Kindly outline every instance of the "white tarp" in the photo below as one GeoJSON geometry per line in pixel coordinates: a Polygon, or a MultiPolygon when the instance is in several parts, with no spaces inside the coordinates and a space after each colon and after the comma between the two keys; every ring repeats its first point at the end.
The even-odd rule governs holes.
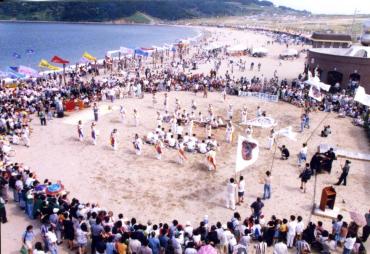
{"type": "Polygon", "coordinates": [[[247,50],[247,46],[243,45],[235,45],[227,48],[227,52],[232,53],[239,52],[247,50]]]}
{"type": "Polygon", "coordinates": [[[288,127],[281,129],[276,132],[276,135],[278,135],[286,137],[294,141],[296,141],[297,140],[296,135],[297,137],[297,133],[292,131],[292,126],[288,126],[288,127]]]}

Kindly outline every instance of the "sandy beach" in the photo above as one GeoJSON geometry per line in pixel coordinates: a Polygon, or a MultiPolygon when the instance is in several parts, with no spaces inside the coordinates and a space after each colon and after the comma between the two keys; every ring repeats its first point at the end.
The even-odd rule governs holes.
{"type": "MultiPolygon", "coordinates": [[[[92,108],[68,114],[65,118],[49,121],[47,127],[41,126],[37,117],[32,122],[31,147],[15,146],[16,154],[14,161],[22,162],[36,172],[39,179],[60,180],[71,194],[69,198],[75,197],[84,202],[97,203],[117,214],[122,212],[127,219],[134,217],[143,222],[169,222],[176,218],[181,222],[190,221],[195,227],[206,214],[212,223],[230,220],[234,211],[225,208],[225,191],[227,180],[234,176],[236,144],[237,134],[245,134],[245,127],[240,124],[240,112],[245,104],[248,109],[248,119],[254,119],[258,105],[277,121],[276,130],[290,126],[298,133],[302,109],[284,102],[270,103],[250,97],[242,97],[230,96],[224,101],[220,93],[210,92],[207,99],[189,92],[169,92],[169,108],[174,109],[176,97],[184,108],[190,109],[192,100],[196,101],[199,111],[206,113],[209,103],[214,106],[216,114],[225,118],[228,105],[233,104],[236,130],[232,144],[225,143],[225,129],[219,129],[213,132],[221,146],[216,156],[218,168],[215,172],[208,171],[205,162],[205,156],[200,154],[187,154],[189,160],[183,166],[176,163],[176,151],[166,148],[161,161],[155,159],[155,152],[152,146],[144,145],[143,154],[139,157],[135,154],[132,144],[134,133],[143,136],[156,127],[156,111],[163,111],[164,93],[157,94],[158,103],[153,107],[151,95],[145,94],[144,99],[130,98],[116,101],[112,104],[106,101],[99,103],[99,107],[107,112],[100,117],[96,127],[100,132],[97,145],[93,146],[90,138],[90,125],[93,118],[92,108]],[[113,151],[109,145],[109,134],[114,128],[118,128],[119,146],[117,151],[113,151]],[[77,140],[76,126],[79,119],[83,121],[86,138],[82,143],[77,140]],[[125,123],[120,122],[119,107],[122,103],[126,109],[127,119],[125,123]],[[133,108],[138,109],[140,126],[134,127],[133,108]]],[[[363,129],[354,126],[349,118],[338,118],[336,113],[315,112],[310,114],[312,127],[297,135],[297,142],[283,137],[277,139],[277,145],[286,145],[292,154],[288,161],[281,161],[279,149],[267,150],[267,139],[270,129],[255,128],[253,135],[259,142],[260,152],[258,161],[241,173],[246,178],[246,192],[245,203],[237,207],[243,218],[250,214],[250,204],[263,193],[263,185],[258,182],[266,170],[272,170],[272,199],[265,202],[263,213],[268,219],[272,214],[285,219],[292,214],[303,216],[305,223],[309,221],[313,203],[319,203],[322,189],[335,183],[338,178],[345,159],[339,158],[334,162],[331,174],[324,173],[317,176],[316,196],[314,193],[314,179],[309,180],[306,194],[299,190],[300,180],[298,176],[300,172],[297,166],[297,155],[303,143],[308,140],[308,158],[312,157],[321,142],[350,150],[366,153],[370,153],[369,142],[363,129]],[[326,140],[319,136],[323,126],[331,124],[332,134],[326,140]]],[[[276,70],[280,78],[293,79],[303,72],[305,56],[301,55],[299,59],[286,61],[279,66],[278,55],[285,49],[285,45],[267,45],[271,38],[251,32],[226,29],[208,28],[212,40],[226,45],[244,44],[254,46],[266,45],[270,52],[266,58],[234,57],[223,60],[219,75],[224,75],[228,69],[227,62],[232,59],[237,62],[240,58],[247,61],[247,70],[241,73],[237,68],[231,75],[236,77],[245,76],[251,78],[255,75],[271,78],[276,70]],[[249,71],[249,65],[251,61],[262,64],[261,70],[249,71]]],[[[348,211],[356,211],[362,214],[368,211],[370,202],[370,183],[369,162],[352,160],[348,186],[338,186],[336,204],[345,218],[349,219],[348,211]]],[[[15,204],[11,201],[8,207],[8,223],[1,225],[1,253],[19,253],[21,234],[30,222],[15,204]]],[[[213,66],[209,63],[203,63],[194,73],[208,73],[213,66]]],[[[332,220],[312,215],[312,221],[322,220],[328,227],[332,220]]],[[[205,137],[205,128],[194,128],[198,138],[205,137]]],[[[63,248],[60,253],[69,253],[63,248]]]]}

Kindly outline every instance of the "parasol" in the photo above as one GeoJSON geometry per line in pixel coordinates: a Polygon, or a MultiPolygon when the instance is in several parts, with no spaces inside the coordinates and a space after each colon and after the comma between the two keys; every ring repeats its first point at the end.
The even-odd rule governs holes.
{"type": "Polygon", "coordinates": [[[64,186],[60,183],[54,183],[56,184],[52,184],[47,187],[45,192],[46,192],[47,195],[53,195],[51,196],[57,195],[63,191],[64,190],[64,186]]]}
{"type": "Polygon", "coordinates": [[[217,252],[215,248],[208,244],[209,245],[205,245],[201,247],[197,253],[198,254],[217,254],[217,252]]]}
{"type": "Polygon", "coordinates": [[[361,227],[366,225],[367,223],[367,222],[364,215],[357,212],[351,211],[349,213],[352,220],[359,226],[361,226],[361,227]]]}

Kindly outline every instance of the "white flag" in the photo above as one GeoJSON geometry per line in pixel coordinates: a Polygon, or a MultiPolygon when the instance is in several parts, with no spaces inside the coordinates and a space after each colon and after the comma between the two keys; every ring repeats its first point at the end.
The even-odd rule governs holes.
{"type": "Polygon", "coordinates": [[[309,92],[309,96],[313,98],[318,101],[322,101],[323,97],[323,95],[320,90],[320,87],[317,85],[311,85],[310,88],[309,92]]]}
{"type": "Polygon", "coordinates": [[[240,135],[238,137],[238,144],[236,153],[236,165],[235,169],[236,173],[237,173],[243,170],[247,167],[253,164],[257,161],[259,153],[259,146],[257,140],[254,139],[250,137],[244,137],[240,135]]]}
{"type": "Polygon", "coordinates": [[[356,101],[366,106],[370,106],[370,95],[366,94],[365,89],[361,86],[360,85],[357,89],[354,99],[356,101]]]}
{"type": "Polygon", "coordinates": [[[297,133],[293,132],[292,130],[292,126],[288,126],[288,127],[281,129],[275,133],[278,135],[280,135],[288,138],[294,141],[298,140],[296,138],[297,133]]]}

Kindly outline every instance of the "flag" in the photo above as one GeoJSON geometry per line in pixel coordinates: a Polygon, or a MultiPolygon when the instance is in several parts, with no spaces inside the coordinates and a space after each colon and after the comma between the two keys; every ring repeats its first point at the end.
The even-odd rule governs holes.
{"type": "Polygon", "coordinates": [[[96,61],[97,59],[93,56],[86,52],[84,52],[83,57],[87,59],[88,60],[92,61],[96,61]]]}
{"type": "Polygon", "coordinates": [[[13,56],[14,58],[19,59],[21,58],[21,55],[15,52],[14,51],[13,56]]]}
{"type": "Polygon", "coordinates": [[[312,98],[313,98],[318,101],[322,101],[323,97],[323,95],[320,90],[320,87],[317,85],[316,84],[312,84],[310,87],[309,93],[308,95],[312,98]]]}
{"type": "Polygon", "coordinates": [[[51,60],[51,62],[61,64],[69,64],[69,61],[67,60],[65,60],[61,58],[58,56],[54,56],[51,60]]]}
{"type": "Polygon", "coordinates": [[[243,170],[247,167],[253,164],[257,161],[259,154],[259,148],[258,141],[250,137],[244,137],[240,135],[238,137],[238,144],[236,153],[236,165],[235,169],[236,173],[237,173],[243,170]]]}
{"type": "Polygon", "coordinates": [[[33,54],[36,52],[32,49],[27,49],[26,52],[26,54],[31,55],[29,54],[33,54]]]}
{"type": "Polygon", "coordinates": [[[44,68],[51,70],[57,71],[62,69],[56,66],[51,65],[47,60],[43,59],[39,62],[39,67],[44,68]]]}
{"type": "Polygon", "coordinates": [[[281,129],[276,132],[276,135],[280,135],[288,138],[294,141],[296,141],[296,135],[298,134],[292,131],[292,126],[288,126],[288,127],[281,129]]]}
{"type": "Polygon", "coordinates": [[[359,86],[357,89],[354,99],[356,101],[366,106],[370,106],[370,95],[365,93],[367,92],[365,90],[362,86],[359,86]]]}

